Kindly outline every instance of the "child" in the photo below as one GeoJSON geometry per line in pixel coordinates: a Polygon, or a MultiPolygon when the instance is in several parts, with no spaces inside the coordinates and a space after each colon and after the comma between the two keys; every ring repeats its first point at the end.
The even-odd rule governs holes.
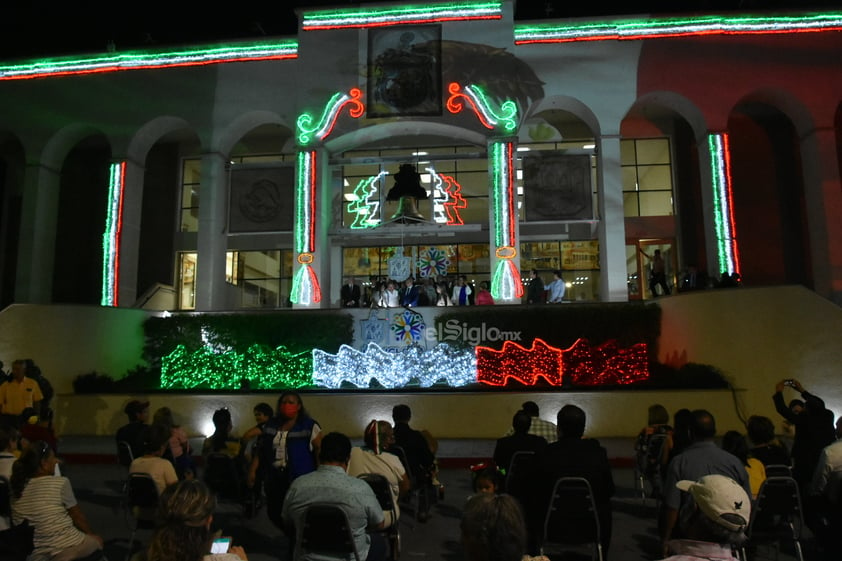
{"type": "Polygon", "coordinates": [[[503,492],[503,479],[502,475],[494,465],[481,464],[475,468],[472,466],[473,476],[473,489],[475,494],[498,494],[503,492]]]}

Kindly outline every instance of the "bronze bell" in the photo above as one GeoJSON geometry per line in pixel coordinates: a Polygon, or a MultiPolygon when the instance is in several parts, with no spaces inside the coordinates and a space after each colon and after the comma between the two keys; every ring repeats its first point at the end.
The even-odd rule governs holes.
{"type": "Polygon", "coordinates": [[[406,222],[407,221],[424,221],[424,216],[419,211],[417,207],[417,198],[410,196],[404,196],[399,199],[398,208],[391,218],[392,221],[406,222]]]}

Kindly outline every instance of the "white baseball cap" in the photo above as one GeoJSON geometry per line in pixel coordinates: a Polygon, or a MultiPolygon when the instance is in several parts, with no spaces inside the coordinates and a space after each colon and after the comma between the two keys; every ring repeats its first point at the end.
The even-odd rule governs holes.
{"type": "Polygon", "coordinates": [[[676,483],[677,488],[689,492],[702,512],[709,518],[718,524],[730,530],[740,531],[746,528],[750,519],[751,507],[751,501],[742,486],[732,479],[723,475],[714,474],[704,476],[697,481],[683,480],[676,483]],[[742,518],[743,523],[736,523],[721,516],[725,514],[731,514],[742,518]]]}

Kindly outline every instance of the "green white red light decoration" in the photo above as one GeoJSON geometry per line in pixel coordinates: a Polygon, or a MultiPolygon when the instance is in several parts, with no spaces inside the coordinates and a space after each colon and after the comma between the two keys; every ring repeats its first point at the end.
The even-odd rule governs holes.
{"type": "Polygon", "coordinates": [[[837,12],[765,16],[746,15],[724,16],[702,16],[585,21],[574,24],[530,24],[516,25],[514,29],[514,44],[556,43],[580,41],[633,40],[690,36],[721,35],[774,34],[808,32],[842,31],[842,13],[837,12]]]}
{"type": "Polygon", "coordinates": [[[434,220],[436,223],[449,225],[465,225],[459,210],[466,209],[468,205],[467,200],[462,196],[461,192],[462,186],[451,176],[440,174],[436,172],[434,168],[430,167],[425,169],[431,175],[433,194],[433,210],[434,220]]]}
{"type": "Polygon", "coordinates": [[[466,104],[474,111],[480,122],[485,128],[507,134],[512,134],[517,130],[518,112],[516,103],[511,100],[506,100],[499,105],[486,94],[483,89],[476,85],[468,85],[463,89],[460,84],[453,82],[448,87],[449,96],[446,103],[447,108],[451,113],[456,114],[462,111],[466,104]]]}
{"type": "Polygon", "coordinates": [[[716,233],[719,267],[719,271],[726,271],[730,274],[736,273],[740,275],[740,266],[739,249],[735,234],[736,229],[733,205],[729,141],[728,134],[712,134],[708,136],[714,207],[714,217],[716,233]]]}
{"type": "Polygon", "coordinates": [[[502,2],[498,1],[489,2],[464,1],[429,4],[412,4],[396,6],[369,8],[341,9],[303,12],[301,28],[306,31],[354,28],[380,27],[401,24],[420,24],[441,22],[498,19],[502,19],[502,2]]]}
{"type": "Polygon", "coordinates": [[[350,226],[351,229],[366,229],[376,227],[380,222],[379,209],[380,203],[378,183],[388,172],[382,170],[379,174],[360,180],[353,193],[356,198],[347,205],[348,212],[354,216],[354,220],[350,226]]]}
{"type": "Polygon", "coordinates": [[[80,57],[59,57],[0,67],[0,80],[15,80],[135,70],[173,68],[237,62],[295,59],[298,54],[298,42],[295,38],[278,41],[230,44],[169,51],[113,53],[80,57]]]}
{"type": "Polygon", "coordinates": [[[495,254],[497,261],[492,279],[491,293],[495,299],[511,300],[522,297],[524,292],[520,273],[514,260],[517,256],[516,239],[515,182],[514,157],[514,146],[512,142],[495,140],[489,143],[489,156],[491,165],[493,224],[494,232],[495,254]]]}
{"type": "Polygon", "coordinates": [[[119,293],[120,253],[120,247],[122,231],[122,220],[126,162],[111,163],[110,168],[108,206],[105,229],[103,236],[103,273],[101,306],[117,306],[119,293]]]}
{"type": "Polygon", "coordinates": [[[351,88],[348,93],[337,92],[326,105],[319,120],[314,123],[314,117],[309,113],[304,113],[297,119],[297,139],[300,146],[307,146],[315,140],[321,141],[331,134],[339,114],[344,107],[348,106],[350,115],[355,118],[359,118],[364,114],[365,108],[364,104],[361,100],[363,92],[358,88],[351,88]]]}

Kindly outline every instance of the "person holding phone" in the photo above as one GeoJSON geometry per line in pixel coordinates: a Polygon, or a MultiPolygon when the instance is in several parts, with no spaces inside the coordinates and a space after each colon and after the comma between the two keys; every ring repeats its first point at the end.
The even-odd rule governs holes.
{"type": "Polygon", "coordinates": [[[160,497],[158,509],[158,516],[160,523],[153,536],[147,551],[146,561],[248,561],[247,555],[241,546],[231,545],[231,537],[220,537],[212,530],[213,514],[217,501],[207,486],[199,480],[183,480],[168,487],[160,497]]]}

